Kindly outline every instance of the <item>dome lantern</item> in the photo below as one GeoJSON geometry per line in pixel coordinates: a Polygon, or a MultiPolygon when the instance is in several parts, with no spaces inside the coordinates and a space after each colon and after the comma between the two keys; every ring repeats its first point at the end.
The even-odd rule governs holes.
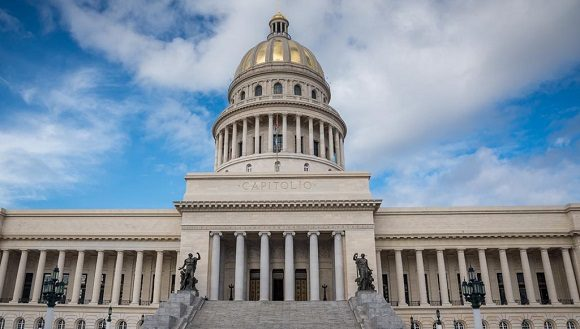
{"type": "Polygon", "coordinates": [[[270,34],[268,35],[268,39],[269,39],[276,36],[281,36],[290,39],[290,37],[288,33],[288,30],[289,22],[282,13],[278,12],[271,18],[271,19],[269,23],[270,27],[270,34]]]}

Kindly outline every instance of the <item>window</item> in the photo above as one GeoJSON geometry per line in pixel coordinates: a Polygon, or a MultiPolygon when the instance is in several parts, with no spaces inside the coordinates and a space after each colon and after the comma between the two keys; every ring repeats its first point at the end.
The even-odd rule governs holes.
{"type": "Polygon", "coordinates": [[[314,139],[313,148],[314,148],[313,150],[314,156],[319,156],[319,151],[320,145],[319,141],[315,140],[314,139]]]}
{"type": "Polygon", "coordinates": [[[294,95],[300,96],[302,95],[301,86],[298,84],[297,83],[294,87],[294,95]]]}
{"type": "Polygon", "coordinates": [[[409,304],[410,299],[409,292],[410,290],[409,285],[408,274],[404,274],[403,277],[404,287],[404,291],[405,303],[408,304],[409,304]]]}
{"type": "Polygon", "coordinates": [[[35,321],[34,328],[35,329],[43,329],[45,326],[45,322],[43,318],[39,318],[35,321]]]}
{"type": "Polygon", "coordinates": [[[80,319],[81,320],[78,320],[76,325],[76,329],[84,329],[86,328],[86,324],[84,320],[80,319]]]}
{"type": "Polygon", "coordinates": [[[308,172],[309,170],[309,163],[305,163],[304,166],[304,172],[308,172]]]}
{"type": "Polygon", "coordinates": [[[119,321],[116,327],[118,329],[127,329],[127,323],[125,321],[121,320],[122,321],[119,321]]]}
{"type": "Polygon", "coordinates": [[[523,320],[521,326],[522,329],[531,329],[532,327],[530,321],[526,320],[523,320]]]}
{"type": "Polygon", "coordinates": [[[460,321],[454,321],[454,329],[464,329],[465,327],[464,323],[460,321]]]}
{"type": "Polygon", "coordinates": [[[535,274],[537,274],[537,278],[538,286],[540,294],[540,300],[541,304],[549,304],[551,303],[549,297],[545,276],[543,272],[539,272],[535,274]]]}
{"type": "Polygon", "coordinates": [[[544,329],[554,329],[554,326],[551,320],[546,320],[544,323],[544,329]]]}
{"type": "Polygon", "coordinates": [[[507,305],[507,301],[506,298],[504,285],[503,280],[503,274],[501,273],[497,273],[498,286],[500,297],[500,301],[501,305],[507,305]]]}
{"type": "Polygon", "coordinates": [[[100,319],[99,321],[98,319],[97,325],[97,329],[106,329],[106,323],[104,319],[100,319]]]}
{"type": "Polygon", "coordinates": [[[65,321],[62,319],[58,319],[56,323],[57,325],[57,329],[65,329],[65,321]]]}
{"type": "Polygon", "coordinates": [[[567,321],[566,325],[566,329],[576,329],[576,323],[572,320],[568,320],[570,321],[567,321]]]}
{"type": "Polygon", "coordinates": [[[16,329],[24,329],[25,325],[25,320],[22,318],[18,318],[16,321],[16,329]]]}
{"type": "Polygon", "coordinates": [[[252,172],[252,166],[251,164],[247,164],[246,167],[246,172],[252,172]]]}
{"type": "Polygon", "coordinates": [[[242,91],[240,94],[240,100],[244,100],[245,98],[245,91],[242,91]]]}
{"type": "Polygon", "coordinates": [[[276,161],[274,165],[275,167],[275,172],[279,172],[280,170],[280,162],[278,161],[276,161]]]}
{"type": "Polygon", "coordinates": [[[530,304],[528,299],[525,285],[524,274],[520,272],[516,274],[518,284],[518,288],[520,297],[521,304],[524,305],[530,304]]]}
{"type": "Polygon", "coordinates": [[[385,301],[389,302],[390,301],[389,296],[389,285],[388,276],[387,274],[383,274],[382,279],[383,277],[383,296],[385,300],[385,301]]]}
{"type": "Polygon", "coordinates": [[[257,85],[255,88],[255,96],[262,96],[262,87],[261,85],[257,85]]]}
{"type": "Polygon", "coordinates": [[[274,134],[273,143],[273,150],[276,154],[277,153],[281,152],[282,148],[283,138],[282,134],[274,134]]]}
{"type": "Polygon", "coordinates": [[[25,273],[25,279],[24,283],[21,297],[19,301],[21,303],[27,303],[30,301],[30,297],[32,286],[32,282],[34,273],[25,273]]]}
{"type": "Polygon", "coordinates": [[[282,94],[283,90],[283,88],[281,83],[278,82],[274,84],[273,90],[273,94],[282,94]]]}
{"type": "Polygon", "coordinates": [[[318,98],[317,97],[317,94],[315,90],[312,90],[311,94],[311,98],[314,99],[318,98]]]}
{"type": "Polygon", "coordinates": [[[503,320],[499,322],[499,329],[509,329],[509,326],[507,321],[505,320],[503,320]]]}

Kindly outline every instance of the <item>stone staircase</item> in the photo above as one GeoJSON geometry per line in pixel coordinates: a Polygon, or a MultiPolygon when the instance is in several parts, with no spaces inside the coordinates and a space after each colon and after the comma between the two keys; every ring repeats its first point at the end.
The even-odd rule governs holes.
{"type": "Polygon", "coordinates": [[[298,302],[282,301],[263,301],[259,302],[243,301],[206,301],[190,323],[186,327],[186,329],[203,328],[215,329],[220,328],[266,328],[273,329],[308,328],[315,329],[319,328],[346,329],[360,328],[347,301],[302,301],[298,302]]]}
{"type": "Polygon", "coordinates": [[[159,308],[154,315],[146,316],[143,324],[140,328],[144,329],[184,329],[188,323],[192,321],[196,314],[203,305],[205,300],[196,296],[192,291],[181,291],[180,292],[171,294],[168,301],[161,303],[159,308]]]}

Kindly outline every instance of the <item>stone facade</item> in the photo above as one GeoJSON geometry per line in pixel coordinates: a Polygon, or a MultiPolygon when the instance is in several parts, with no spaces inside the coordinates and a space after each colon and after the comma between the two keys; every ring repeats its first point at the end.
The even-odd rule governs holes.
{"type": "Polygon", "coordinates": [[[175,274],[189,252],[201,253],[196,272],[200,294],[212,300],[313,301],[325,299],[344,301],[356,295],[356,267],[352,259],[353,253],[366,253],[378,290],[405,322],[412,315],[421,328],[432,329],[437,307],[441,310],[444,329],[453,327],[453,320],[459,321],[455,329],[473,328],[471,309],[463,303],[458,284],[472,265],[485,283],[488,294],[481,313],[487,329],[532,329],[579,328],[580,304],[578,287],[580,283],[580,204],[546,207],[384,208],[380,208],[381,200],[374,199],[369,189],[370,173],[345,171],[344,144],[347,128],[337,111],[329,106],[330,90],[319,64],[308,49],[289,39],[287,20],[279,14],[271,19],[269,38],[245,54],[228,93],[231,103],[214,123],[213,132],[216,141],[215,172],[186,174],[186,189],[183,199],[175,203],[175,209],[153,210],[0,210],[0,328],[36,328],[47,307],[40,302],[43,277],[58,266],[69,283],[64,302],[56,306],[56,324],[63,322],[66,328],[99,328],[111,304],[114,328],[139,328],[143,314],[152,314],[179,286],[175,274]],[[261,95],[256,95],[256,86],[261,85],[261,95]]]}

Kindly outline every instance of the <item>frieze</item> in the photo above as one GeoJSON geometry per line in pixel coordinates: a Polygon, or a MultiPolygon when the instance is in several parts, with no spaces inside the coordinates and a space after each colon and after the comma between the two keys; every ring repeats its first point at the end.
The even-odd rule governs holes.
{"type": "Polygon", "coordinates": [[[259,201],[175,201],[174,205],[180,212],[189,211],[270,211],[274,210],[279,211],[293,211],[297,210],[306,211],[310,211],[349,210],[358,211],[362,210],[375,211],[380,208],[381,200],[375,199],[369,199],[367,200],[293,200],[259,201]]]}
{"type": "Polygon", "coordinates": [[[181,225],[182,230],[212,230],[235,231],[248,231],[252,232],[267,231],[301,231],[318,230],[322,231],[351,230],[358,230],[363,229],[374,230],[374,224],[341,224],[337,225],[181,225]]]}
{"type": "Polygon", "coordinates": [[[286,180],[264,181],[253,181],[247,180],[238,185],[243,191],[254,192],[264,192],[281,191],[285,192],[294,190],[295,191],[307,191],[312,189],[314,185],[311,181],[305,180],[286,180]]]}

